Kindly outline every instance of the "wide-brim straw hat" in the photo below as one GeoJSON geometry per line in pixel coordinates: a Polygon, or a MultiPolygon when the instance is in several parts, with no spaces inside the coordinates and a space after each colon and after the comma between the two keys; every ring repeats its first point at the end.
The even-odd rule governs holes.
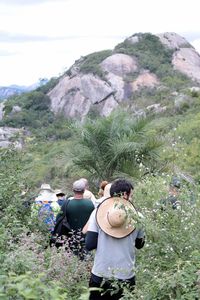
{"type": "Polygon", "coordinates": [[[137,212],[133,204],[129,201],[119,197],[111,197],[104,200],[98,207],[96,213],[96,219],[97,223],[102,230],[107,234],[115,238],[123,238],[127,236],[132,233],[135,229],[136,220],[133,218],[137,216],[137,212]]]}
{"type": "Polygon", "coordinates": [[[54,192],[50,185],[49,184],[45,184],[45,183],[41,185],[40,190],[41,191],[46,190],[47,191],[54,192]]]}

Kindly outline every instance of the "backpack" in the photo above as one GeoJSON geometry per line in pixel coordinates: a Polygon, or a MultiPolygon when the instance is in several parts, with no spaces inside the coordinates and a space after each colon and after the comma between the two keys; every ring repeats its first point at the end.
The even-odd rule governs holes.
{"type": "Polygon", "coordinates": [[[67,208],[67,206],[71,200],[67,199],[61,208],[61,212],[57,215],[56,219],[56,223],[50,240],[50,245],[55,244],[57,248],[58,247],[62,246],[64,242],[63,240],[63,236],[67,236],[67,237],[71,236],[71,228],[66,216],[67,208]]]}
{"type": "Polygon", "coordinates": [[[42,202],[38,209],[38,219],[46,225],[47,229],[51,232],[54,230],[55,220],[55,214],[51,205],[51,202],[42,202]]]}

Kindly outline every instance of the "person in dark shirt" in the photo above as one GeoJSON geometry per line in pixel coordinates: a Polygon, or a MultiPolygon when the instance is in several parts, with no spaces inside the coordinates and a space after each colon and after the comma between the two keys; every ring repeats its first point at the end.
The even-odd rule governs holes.
{"type": "Polygon", "coordinates": [[[66,213],[67,219],[70,225],[72,232],[72,236],[71,236],[69,241],[71,250],[72,250],[74,254],[78,255],[80,259],[83,259],[85,255],[86,251],[85,246],[85,234],[83,234],[82,230],[85,225],[87,222],[91,214],[94,209],[94,205],[91,200],[87,199],[84,199],[83,196],[85,189],[85,184],[82,180],[78,180],[73,183],[73,188],[74,196],[69,202],[67,206],[66,213]]]}

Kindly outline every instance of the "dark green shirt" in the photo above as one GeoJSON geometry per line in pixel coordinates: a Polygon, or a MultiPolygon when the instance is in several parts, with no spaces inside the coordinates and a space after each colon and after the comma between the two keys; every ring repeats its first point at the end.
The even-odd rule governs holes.
{"type": "Polygon", "coordinates": [[[74,199],[74,198],[68,203],[67,208],[67,213],[66,213],[68,221],[72,230],[77,230],[82,229],[87,222],[89,218],[92,211],[94,210],[94,206],[91,200],[85,199],[74,199]]]}

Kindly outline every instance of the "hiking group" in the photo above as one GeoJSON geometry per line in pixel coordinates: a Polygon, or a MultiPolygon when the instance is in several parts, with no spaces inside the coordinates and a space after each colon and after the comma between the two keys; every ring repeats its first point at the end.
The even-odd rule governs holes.
{"type": "MultiPolygon", "coordinates": [[[[137,225],[138,216],[141,216],[133,204],[133,194],[134,188],[131,182],[125,179],[118,179],[110,183],[106,181],[102,181],[98,195],[98,200],[89,190],[88,179],[82,178],[75,181],[72,186],[73,196],[67,197],[62,190],[52,190],[49,184],[42,184],[40,191],[39,196],[35,199],[32,210],[47,227],[51,235],[50,246],[59,248],[62,247],[69,248],[81,261],[90,257],[90,251],[95,250],[94,255],[94,261],[89,282],[90,291],[90,295],[89,299],[120,299],[123,295],[123,290],[125,285],[129,290],[134,290],[135,282],[135,248],[140,249],[145,245],[145,234],[144,229],[137,225]]],[[[160,208],[164,210],[168,204],[174,209],[180,208],[180,202],[178,199],[178,191],[180,188],[180,181],[174,178],[170,184],[169,197],[165,199],[160,199],[160,208]]]]}

